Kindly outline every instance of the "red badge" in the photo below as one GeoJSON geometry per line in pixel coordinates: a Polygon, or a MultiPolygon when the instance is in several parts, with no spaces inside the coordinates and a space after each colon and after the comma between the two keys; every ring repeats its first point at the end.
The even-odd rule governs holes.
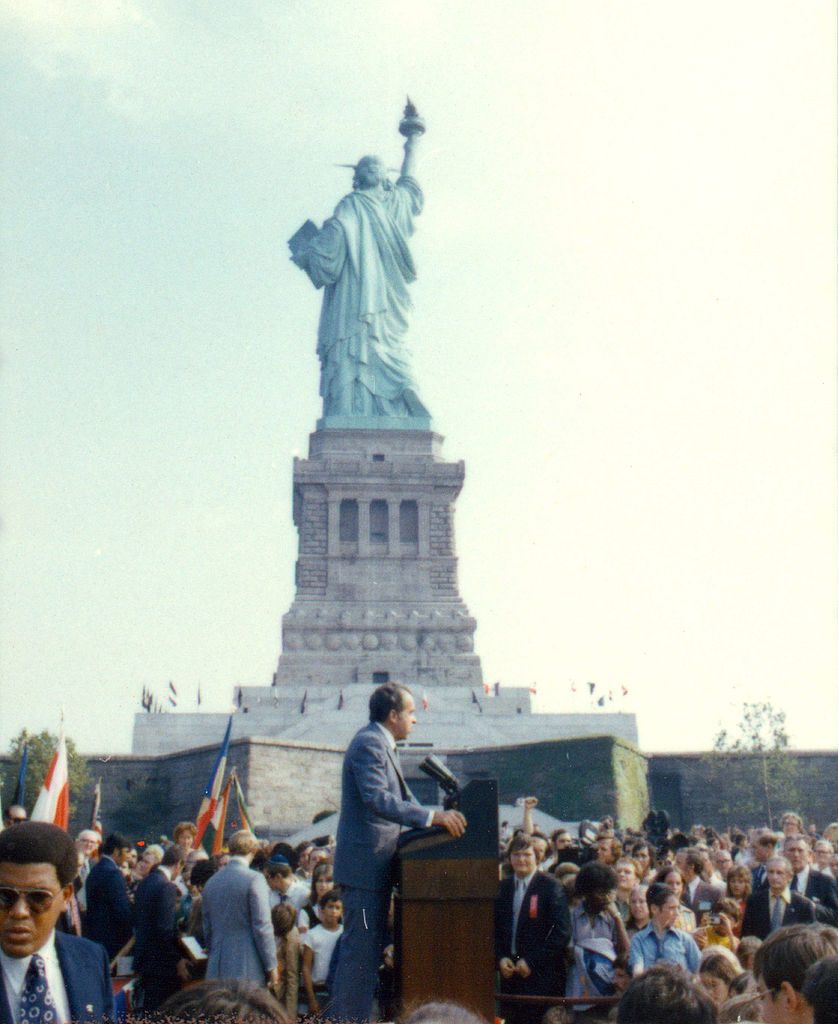
{"type": "Polygon", "coordinates": [[[529,903],[529,919],[536,919],[538,914],[538,895],[531,895],[529,903]]]}

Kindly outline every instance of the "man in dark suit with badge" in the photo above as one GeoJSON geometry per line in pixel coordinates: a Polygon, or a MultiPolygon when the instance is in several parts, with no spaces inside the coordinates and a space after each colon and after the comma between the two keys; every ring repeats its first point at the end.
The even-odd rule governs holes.
{"type": "Polygon", "coordinates": [[[62,829],[44,822],[27,822],[0,833],[0,1024],[18,1024],[24,1005],[28,1024],[96,1024],[115,1017],[107,953],[101,945],[56,930],[56,924],[73,894],[73,882],[79,866],[74,840],[62,829]]]}
{"type": "Polygon", "coordinates": [[[742,937],[755,936],[762,940],[781,928],[796,924],[815,923],[815,908],[813,902],[799,893],[790,890],[790,883],[793,877],[792,866],[786,857],[774,856],[767,862],[766,869],[768,884],[750,895],[747,900],[742,927],[742,937]]]}
{"type": "MultiPolygon", "coordinates": [[[[501,882],[495,910],[495,952],[501,977],[501,991],[508,994],[560,996],[564,994],[565,978],[564,954],[571,937],[570,917],[564,889],[556,879],[537,870],[535,851],[530,837],[522,833],[513,838],[509,847],[509,855],[514,875],[501,882]]],[[[507,1024],[537,1024],[548,1008],[546,1004],[522,1005],[507,1004],[503,1008],[507,1024]]]]}
{"type": "Polygon", "coordinates": [[[466,820],[457,810],[437,811],[422,807],[411,793],[401,770],[396,742],[406,739],[415,724],[415,704],[409,688],[395,681],[376,688],[369,701],[370,722],[354,736],[346,752],[342,772],[342,792],[333,875],[343,892],[344,922],[329,1017],[341,1021],[369,1021],[376,988],[392,888],[392,865],[401,828],[440,826],[457,838],[465,832],[466,820]]]}

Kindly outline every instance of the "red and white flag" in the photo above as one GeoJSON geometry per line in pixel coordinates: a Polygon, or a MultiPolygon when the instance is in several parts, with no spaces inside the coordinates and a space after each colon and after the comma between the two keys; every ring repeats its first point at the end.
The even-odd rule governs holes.
{"type": "Polygon", "coordinates": [[[219,804],[231,733],[232,716],[230,716],[223,741],[206,786],[197,819],[197,832],[193,844],[193,849],[198,849],[200,845],[207,827],[212,822],[217,829],[220,817],[219,804]]]}
{"type": "Polygon", "coordinates": [[[57,746],[50,763],[39,795],[31,815],[31,820],[49,822],[67,831],[69,826],[69,791],[68,764],[66,744],[62,725],[57,746]]]}
{"type": "Polygon", "coordinates": [[[427,711],[429,708],[429,702],[426,691],[423,690],[422,699],[422,706],[424,711],[427,711]]]}

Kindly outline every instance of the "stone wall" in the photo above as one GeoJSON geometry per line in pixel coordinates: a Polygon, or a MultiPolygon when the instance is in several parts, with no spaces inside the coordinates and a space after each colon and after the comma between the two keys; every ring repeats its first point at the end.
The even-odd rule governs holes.
{"type": "MultiPolygon", "coordinates": [[[[722,827],[731,823],[719,809],[724,800],[724,786],[708,786],[702,753],[676,753],[649,755],[649,782],[652,805],[668,812],[674,825],[683,828],[699,823],[722,827]]],[[[795,764],[799,806],[771,808],[776,814],[789,809],[797,810],[807,821],[813,821],[820,827],[838,819],[838,751],[792,751],[788,754],[795,764]]],[[[745,766],[753,765],[754,780],[759,778],[756,760],[750,755],[728,755],[745,766]]],[[[741,825],[766,823],[740,821],[741,825]]]]}
{"type": "Polygon", "coordinates": [[[638,825],[647,812],[646,759],[632,744],[609,737],[545,741],[522,745],[449,753],[446,760],[453,773],[463,779],[494,777],[498,779],[500,803],[511,803],[521,796],[536,795],[542,810],[562,820],[598,819],[607,814],[613,815],[620,825],[638,825]]]}

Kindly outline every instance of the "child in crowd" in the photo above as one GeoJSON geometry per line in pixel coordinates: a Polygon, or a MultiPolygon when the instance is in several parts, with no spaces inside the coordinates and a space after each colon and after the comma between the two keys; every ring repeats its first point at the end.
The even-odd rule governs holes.
{"type": "Polygon", "coordinates": [[[725,955],[722,950],[708,952],[701,960],[698,975],[698,981],[719,1009],[730,997],[730,987],[735,978],[743,972],[741,967],[734,957],[725,955]]]}
{"type": "Polygon", "coordinates": [[[729,897],[723,897],[714,903],[706,925],[695,932],[694,936],[699,945],[704,947],[713,946],[721,946],[735,953],[740,941],[737,937],[737,928],[741,923],[738,901],[729,897]]]}
{"type": "Polygon", "coordinates": [[[295,924],[296,912],[292,904],[287,902],[275,905],[272,909],[271,918],[276,944],[279,978],[279,985],[274,994],[292,1020],[297,1016],[299,988],[301,947],[299,934],[295,924]]]}
{"type": "Polygon", "coordinates": [[[331,959],[339,939],[343,931],[342,920],[342,899],[339,890],[333,889],[319,899],[320,927],[310,928],[302,938],[303,948],[302,972],[309,1014],[320,1014],[328,1002],[329,996],[327,981],[331,959]]]}
{"type": "Polygon", "coordinates": [[[755,955],[762,943],[762,940],[755,936],[747,936],[740,941],[736,951],[737,958],[745,971],[753,971],[755,955]]]}

